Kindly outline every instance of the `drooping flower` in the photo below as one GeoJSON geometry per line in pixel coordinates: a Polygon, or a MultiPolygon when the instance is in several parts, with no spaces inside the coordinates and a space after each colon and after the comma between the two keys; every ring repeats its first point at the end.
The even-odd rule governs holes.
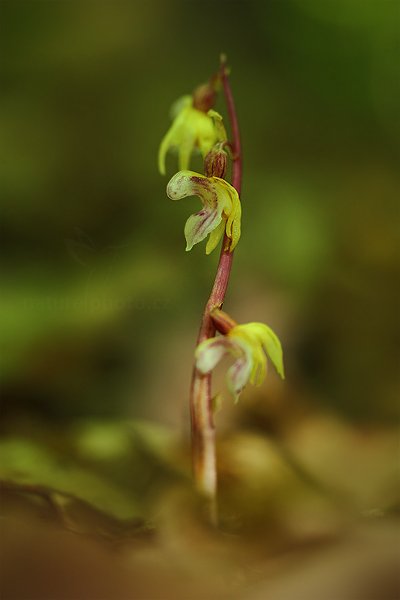
{"type": "Polygon", "coordinates": [[[163,138],[159,148],[158,159],[158,165],[160,173],[165,175],[165,160],[167,153],[170,148],[176,148],[178,152],[178,162],[180,170],[186,170],[189,166],[190,157],[194,149],[198,149],[204,158],[217,141],[224,141],[223,135],[225,131],[222,124],[222,118],[216,111],[212,110],[205,111],[195,107],[193,97],[189,95],[181,98],[175,104],[172,124],[163,138]]]}
{"type": "Polygon", "coordinates": [[[167,184],[167,196],[173,200],[178,200],[188,196],[199,196],[203,205],[202,210],[190,216],[185,225],[184,232],[187,244],[186,251],[191,250],[193,246],[209,236],[206,248],[206,254],[210,254],[215,248],[225,233],[230,240],[229,250],[233,251],[240,238],[241,211],[241,203],[236,189],[223,179],[214,176],[209,177],[187,170],[177,172],[167,184]]]}
{"type": "Polygon", "coordinates": [[[266,324],[253,322],[232,327],[225,335],[218,336],[205,340],[198,345],[195,352],[196,366],[199,371],[204,374],[210,373],[225,355],[230,354],[235,358],[233,365],[227,370],[227,382],[229,391],[237,401],[241,392],[248,382],[257,386],[261,384],[265,378],[267,370],[267,356],[269,357],[279,375],[284,379],[284,370],[281,344],[276,334],[266,324]]]}

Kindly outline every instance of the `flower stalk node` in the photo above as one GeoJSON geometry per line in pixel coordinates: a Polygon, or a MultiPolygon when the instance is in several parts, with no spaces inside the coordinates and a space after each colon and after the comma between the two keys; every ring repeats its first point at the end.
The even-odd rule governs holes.
{"type": "Polygon", "coordinates": [[[224,335],[228,333],[233,327],[237,326],[237,322],[232,319],[227,313],[218,308],[214,308],[210,313],[211,318],[216,329],[220,333],[224,335]]]}

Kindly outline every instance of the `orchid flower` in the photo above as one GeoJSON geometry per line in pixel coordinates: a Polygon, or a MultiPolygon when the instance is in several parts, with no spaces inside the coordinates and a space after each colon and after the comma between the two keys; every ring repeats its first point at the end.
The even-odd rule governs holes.
{"type": "Polygon", "coordinates": [[[238,194],[234,187],[221,178],[213,176],[209,177],[187,170],[181,170],[172,177],[167,186],[167,194],[170,199],[176,200],[195,195],[200,197],[203,207],[199,212],[190,216],[185,225],[184,232],[187,244],[186,251],[191,250],[193,246],[209,236],[206,248],[206,254],[210,254],[215,248],[225,233],[230,240],[229,248],[232,252],[240,239],[241,205],[238,194]]]}
{"type": "Polygon", "coordinates": [[[203,374],[210,373],[225,355],[230,354],[235,358],[233,365],[227,370],[227,385],[236,402],[245,385],[249,382],[257,386],[261,384],[265,378],[267,370],[267,356],[269,357],[279,375],[284,379],[284,370],[281,344],[276,334],[266,324],[253,322],[232,327],[225,335],[213,337],[205,340],[198,345],[195,352],[196,367],[203,374]]]}
{"type": "Polygon", "coordinates": [[[222,118],[216,111],[212,110],[205,112],[193,106],[193,96],[187,95],[177,101],[173,110],[173,123],[163,138],[159,148],[158,159],[158,166],[161,174],[165,176],[165,160],[167,152],[171,148],[176,148],[178,151],[178,162],[180,171],[188,168],[191,154],[195,147],[199,149],[203,159],[217,141],[223,141],[222,136],[226,134],[222,124],[222,118]]]}

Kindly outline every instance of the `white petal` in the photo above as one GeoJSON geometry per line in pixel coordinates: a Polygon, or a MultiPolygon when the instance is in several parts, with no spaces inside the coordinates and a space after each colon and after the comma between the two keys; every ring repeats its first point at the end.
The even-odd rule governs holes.
{"type": "Polygon", "coordinates": [[[203,208],[200,212],[190,216],[186,222],[184,232],[187,243],[186,251],[191,250],[193,246],[204,239],[210,233],[219,226],[222,218],[217,210],[211,210],[203,208]]]}
{"type": "Polygon", "coordinates": [[[250,378],[252,367],[252,362],[250,356],[247,354],[242,355],[244,356],[239,357],[229,369],[227,373],[227,382],[229,390],[234,397],[237,403],[240,394],[250,378]]]}
{"type": "Polygon", "coordinates": [[[195,352],[196,368],[204,374],[209,373],[229,351],[229,347],[232,343],[226,338],[221,336],[205,340],[198,345],[195,352]]]}
{"type": "MultiPolygon", "coordinates": [[[[167,186],[167,194],[170,199],[174,200],[178,200],[188,196],[198,196],[201,198],[203,205],[207,206],[210,208],[217,208],[218,204],[218,196],[214,185],[212,179],[192,171],[186,170],[181,170],[172,177],[167,186]]],[[[223,205],[220,209],[222,213],[223,205]]]]}

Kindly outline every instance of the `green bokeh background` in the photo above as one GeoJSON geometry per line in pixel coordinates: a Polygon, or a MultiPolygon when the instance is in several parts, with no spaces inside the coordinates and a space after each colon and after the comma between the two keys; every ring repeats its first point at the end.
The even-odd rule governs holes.
{"type": "MultiPolygon", "coordinates": [[[[183,224],[198,205],[196,198],[173,204],[165,195],[166,178],[159,176],[156,166],[157,147],[169,124],[169,105],[208,78],[218,67],[219,53],[227,53],[243,139],[243,234],[236,256],[225,309],[240,321],[265,321],[277,331],[284,344],[287,380],[282,389],[273,374],[257,394],[268,406],[275,394],[340,414],[353,421],[394,422],[398,405],[399,214],[399,2],[388,0],[288,0],[259,2],[29,1],[2,1],[2,85],[0,113],[3,148],[1,183],[3,244],[1,313],[3,412],[5,419],[38,418],[67,422],[78,417],[149,418],[187,432],[187,400],[193,349],[200,316],[216,269],[217,253],[206,258],[203,246],[184,252],[183,224]]],[[[174,174],[174,156],[168,158],[168,173],[174,174]]],[[[249,401],[253,390],[246,390],[242,402],[249,401]]],[[[216,108],[225,111],[221,97],[216,108]]]]}

